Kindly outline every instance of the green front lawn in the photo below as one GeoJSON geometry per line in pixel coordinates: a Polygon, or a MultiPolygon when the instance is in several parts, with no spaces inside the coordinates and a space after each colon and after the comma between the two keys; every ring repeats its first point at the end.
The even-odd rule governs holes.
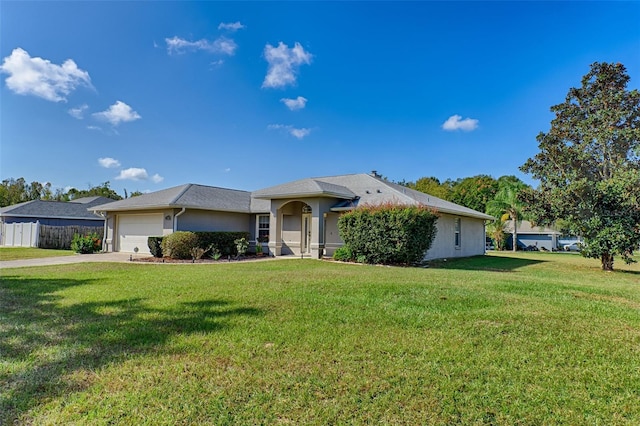
{"type": "Polygon", "coordinates": [[[471,259],[444,262],[437,268],[398,268],[340,264],[300,259],[208,265],[86,264],[0,270],[0,424],[254,424],[277,423],[306,424],[583,424],[640,425],[640,267],[617,263],[618,273],[601,273],[597,262],[576,256],[538,253],[505,253],[471,259]]]}
{"type": "Polygon", "coordinates": [[[70,250],[62,250],[46,249],[23,247],[0,247],[0,261],[4,261],[26,259],[54,257],[73,255],[75,253],[70,250]]]}

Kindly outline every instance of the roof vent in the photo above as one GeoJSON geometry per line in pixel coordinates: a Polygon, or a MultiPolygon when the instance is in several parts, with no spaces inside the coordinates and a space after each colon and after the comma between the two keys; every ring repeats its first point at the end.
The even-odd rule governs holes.
{"type": "Polygon", "coordinates": [[[381,193],[383,192],[379,189],[377,189],[377,193],[381,193]]]}
{"type": "Polygon", "coordinates": [[[368,194],[372,193],[368,190],[364,191],[368,194]]]}
{"type": "Polygon", "coordinates": [[[377,171],[376,170],[372,170],[370,174],[370,176],[377,178],[381,178],[381,175],[377,173],[377,171]]]}

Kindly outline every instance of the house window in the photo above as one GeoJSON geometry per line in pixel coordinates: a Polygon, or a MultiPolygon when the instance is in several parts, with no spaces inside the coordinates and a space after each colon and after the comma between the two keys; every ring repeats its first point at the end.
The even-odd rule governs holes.
{"type": "Polygon", "coordinates": [[[269,215],[258,215],[258,225],[257,240],[260,242],[269,242],[269,237],[270,217],[269,215]]]}
{"type": "Polygon", "coordinates": [[[455,248],[459,249],[461,245],[461,221],[460,217],[455,219],[454,232],[454,242],[455,248]]]}

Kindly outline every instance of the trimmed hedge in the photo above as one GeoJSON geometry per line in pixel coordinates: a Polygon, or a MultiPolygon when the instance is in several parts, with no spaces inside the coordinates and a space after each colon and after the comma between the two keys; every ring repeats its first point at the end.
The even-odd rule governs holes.
{"type": "Polygon", "coordinates": [[[161,258],[165,256],[178,259],[191,259],[193,256],[191,250],[195,248],[200,248],[204,250],[215,248],[224,256],[237,256],[237,249],[236,240],[244,238],[248,240],[250,237],[248,232],[206,232],[178,231],[163,237],[148,237],[148,246],[152,255],[155,257],[161,258]]]}
{"type": "Polygon", "coordinates": [[[148,237],[148,246],[150,250],[150,252],[154,257],[161,258],[163,257],[162,247],[161,245],[164,237],[148,237]]]}
{"type": "Polygon", "coordinates": [[[364,206],[346,213],[339,218],[338,225],[341,237],[347,249],[338,251],[342,261],[346,256],[350,256],[352,261],[375,264],[413,264],[421,261],[431,246],[437,232],[436,223],[438,216],[435,211],[425,206],[414,206],[390,204],[376,206],[364,206]]]}
{"type": "Polygon", "coordinates": [[[193,248],[198,247],[198,238],[194,232],[186,231],[177,231],[164,237],[161,244],[162,252],[165,256],[176,259],[192,259],[191,251],[193,248]]]}

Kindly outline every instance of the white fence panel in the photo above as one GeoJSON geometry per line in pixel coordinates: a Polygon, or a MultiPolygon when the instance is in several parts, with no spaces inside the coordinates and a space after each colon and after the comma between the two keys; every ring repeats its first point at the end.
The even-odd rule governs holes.
{"type": "Polygon", "coordinates": [[[0,244],[4,246],[25,247],[37,247],[38,245],[39,222],[34,223],[12,223],[8,224],[4,223],[2,225],[2,238],[0,244]]]}

